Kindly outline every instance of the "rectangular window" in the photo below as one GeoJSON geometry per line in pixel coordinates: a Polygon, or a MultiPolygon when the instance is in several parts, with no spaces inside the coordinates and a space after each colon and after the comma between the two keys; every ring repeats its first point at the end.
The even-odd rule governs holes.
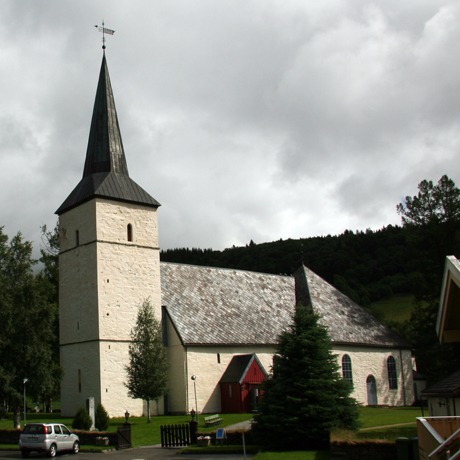
{"type": "Polygon", "coordinates": [[[395,357],[390,356],[387,361],[388,378],[389,384],[389,389],[394,390],[398,389],[397,379],[397,375],[396,362],[394,358],[395,357]]]}
{"type": "Polygon", "coordinates": [[[79,393],[81,393],[81,371],[79,368],[78,373],[78,385],[79,393]]]}
{"type": "Polygon", "coordinates": [[[221,353],[217,353],[217,363],[221,364],[219,363],[221,363],[220,354],[221,353]]]}
{"type": "Polygon", "coordinates": [[[75,232],[76,238],[76,246],[78,247],[80,244],[79,234],[79,230],[76,230],[76,234],[75,232]]]}

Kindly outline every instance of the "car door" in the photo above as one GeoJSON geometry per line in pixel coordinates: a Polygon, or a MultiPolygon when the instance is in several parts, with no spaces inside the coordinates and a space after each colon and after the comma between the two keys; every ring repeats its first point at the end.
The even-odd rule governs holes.
{"type": "Polygon", "coordinates": [[[70,431],[65,425],[61,425],[60,427],[62,432],[63,440],[63,445],[62,449],[69,450],[71,450],[73,446],[73,439],[70,431]]]}
{"type": "Polygon", "coordinates": [[[59,451],[63,449],[64,439],[64,437],[62,433],[60,425],[53,425],[53,432],[52,437],[53,437],[55,441],[57,446],[57,450],[59,451]]]}

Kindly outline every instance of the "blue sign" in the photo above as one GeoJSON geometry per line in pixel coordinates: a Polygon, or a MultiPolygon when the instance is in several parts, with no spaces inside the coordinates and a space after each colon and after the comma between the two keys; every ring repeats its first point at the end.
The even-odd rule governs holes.
{"type": "Polygon", "coordinates": [[[224,428],[219,428],[217,429],[216,440],[219,440],[226,439],[226,433],[224,428]]]}

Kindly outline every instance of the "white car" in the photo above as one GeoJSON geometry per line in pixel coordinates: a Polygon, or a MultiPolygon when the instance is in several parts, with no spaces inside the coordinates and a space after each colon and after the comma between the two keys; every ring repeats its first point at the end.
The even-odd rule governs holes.
{"type": "Polygon", "coordinates": [[[25,426],[19,440],[19,447],[23,457],[28,457],[31,451],[42,452],[46,452],[51,457],[55,457],[57,452],[66,451],[71,451],[75,454],[79,453],[80,447],[79,437],[71,432],[65,425],[54,423],[30,423],[25,426]]]}

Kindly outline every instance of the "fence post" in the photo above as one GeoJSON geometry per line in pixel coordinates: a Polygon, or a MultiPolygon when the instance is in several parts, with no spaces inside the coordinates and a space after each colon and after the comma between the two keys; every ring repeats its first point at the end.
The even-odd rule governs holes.
{"type": "Polygon", "coordinates": [[[196,434],[198,429],[198,422],[197,422],[193,420],[189,422],[190,426],[190,438],[191,444],[196,444],[197,440],[196,438],[197,438],[196,434]]]}

